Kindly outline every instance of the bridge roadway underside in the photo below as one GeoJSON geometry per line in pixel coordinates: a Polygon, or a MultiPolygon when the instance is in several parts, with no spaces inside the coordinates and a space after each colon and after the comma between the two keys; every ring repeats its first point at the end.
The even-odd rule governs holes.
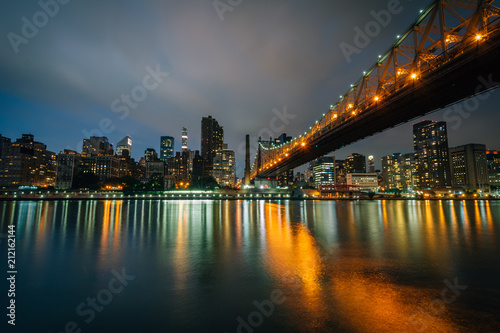
{"type": "Polygon", "coordinates": [[[383,103],[371,108],[356,116],[346,123],[320,135],[302,149],[279,162],[274,168],[259,173],[256,178],[267,177],[276,177],[278,173],[297,167],[326,154],[415,118],[440,109],[500,85],[500,34],[496,33],[494,37],[492,36],[453,60],[442,66],[435,73],[425,74],[415,81],[414,85],[403,89],[384,99],[383,103]],[[490,85],[484,85],[488,81],[490,85]]]}

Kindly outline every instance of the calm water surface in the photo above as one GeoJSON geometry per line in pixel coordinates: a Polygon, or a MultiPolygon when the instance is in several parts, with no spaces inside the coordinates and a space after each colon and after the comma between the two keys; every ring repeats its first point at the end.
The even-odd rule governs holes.
{"type": "Polygon", "coordinates": [[[500,202],[470,201],[146,201],[90,201],[0,202],[2,241],[2,267],[5,273],[7,224],[16,224],[17,240],[16,329],[23,332],[145,332],[441,332],[500,331],[500,202]],[[121,283],[116,276],[125,273],[121,283]]]}

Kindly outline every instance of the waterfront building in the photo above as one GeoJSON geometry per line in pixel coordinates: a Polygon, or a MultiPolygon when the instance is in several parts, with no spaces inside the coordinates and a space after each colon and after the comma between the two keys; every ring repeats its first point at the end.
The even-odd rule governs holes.
{"type": "Polygon", "coordinates": [[[40,142],[34,141],[34,136],[30,134],[23,134],[22,137],[13,142],[8,138],[0,137],[1,152],[0,171],[0,187],[9,188],[15,188],[20,186],[55,187],[56,175],[56,168],[57,162],[55,153],[47,150],[46,145],[40,142]]]}
{"type": "Polygon", "coordinates": [[[402,155],[399,153],[394,153],[394,154],[387,156],[382,157],[382,172],[383,182],[385,190],[389,190],[394,189],[403,190],[403,186],[405,177],[404,172],[404,165],[402,155]]]}
{"type": "Polygon", "coordinates": [[[351,185],[358,186],[361,191],[370,191],[374,192],[378,190],[378,177],[377,173],[347,173],[347,185],[351,185]]]}
{"type": "Polygon", "coordinates": [[[447,128],[445,122],[428,121],[424,121],[413,125],[413,139],[416,165],[417,169],[418,185],[421,189],[426,189],[438,187],[443,187],[451,185],[450,168],[448,150],[447,128]]]}
{"type": "Polygon", "coordinates": [[[403,186],[403,192],[412,192],[417,185],[418,178],[417,175],[417,170],[415,158],[415,154],[413,153],[402,154],[404,166],[404,180],[405,182],[403,186]]]}
{"type": "Polygon", "coordinates": [[[471,191],[489,191],[490,187],[489,183],[488,166],[486,155],[486,146],[481,144],[468,144],[456,147],[449,148],[449,155],[451,167],[451,173],[452,185],[462,187],[471,191]]]}
{"type": "Polygon", "coordinates": [[[382,157],[382,176],[383,182],[382,184],[385,190],[394,190],[396,189],[405,192],[411,192],[415,186],[416,178],[416,174],[414,154],[412,153],[406,154],[394,153],[394,154],[382,157]]]}

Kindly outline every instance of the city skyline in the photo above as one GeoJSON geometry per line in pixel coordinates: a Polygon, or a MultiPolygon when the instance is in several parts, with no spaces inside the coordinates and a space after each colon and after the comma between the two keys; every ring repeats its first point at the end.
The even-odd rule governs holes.
{"type": "MultiPolygon", "coordinates": [[[[113,3],[99,6],[98,16],[104,18],[98,27],[78,19],[93,10],[92,4],[69,3],[60,7],[57,15],[26,44],[21,44],[16,54],[8,38],[2,38],[0,52],[0,109],[0,133],[7,137],[19,137],[24,133],[32,133],[56,152],[69,148],[77,150],[83,139],[101,133],[115,144],[127,134],[134,139],[133,157],[137,159],[143,151],[157,141],[157,137],[168,135],[176,138],[175,150],[180,151],[181,140],[179,128],[190,127],[190,150],[200,150],[200,135],[196,125],[201,117],[211,114],[224,124],[226,141],[235,152],[238,178],[243,176],[245,135],[250,134],[252,147],[256,146],[259,132],[271,128],[270,124],[275,118],[273,136],[277,137],[283,131],[294,137],[306,129],[361,75],[360,69],[369,67],[418,14],[421,4],[401,2],[401,11],[391,17],[391,22],[360,51],[347,61],[339,46],[342,42],[351,43],[355,37],[354,29],[374,20],[372,13],[387,9],[386,1],[366,1],[357,8],[344,4],[334,4],[324,1],[308,5],[308,15],[304,16],[299,2],[278,2],[271,4],[259,1],[239,5],[233,12],[226,12],[222,23],[212,3],[201,4],[193,11],[189,5],[113,3]],[[113,113],[112,104],[124,94],[131,94],[133,88],[143,85],[143,78],[156,72],[159,83],[137,107],[122,111],[125,103],[113,104],[121,110],[113,113]],[[151,23],[136,31],[104,19],[117,11],[127,20],[138,23],[144,21],[132,8],[137,5],[149,14],[151,23]],[[207,44],[185,23],[194,20],[213,37],[207,44]],[[242,51],[257,43],[277,45],[247,54],[242,51]],[[252,23],[253,14],[263,21],[257,31],[248,32],[244,28],[252,23]],[[101,35],[101,30],[117,36],[109,45],[101,35]],[[170,47],[158,49],[150,43],[150,39],[160,40],[170,47]],[[126,46],[133,44],[141,53],[128,52],[126,46]],[[315,61],[303,66],[302,58],[314,57],[315,61]],[[173,5],[180,20],[168,14],[173,5]],[[44,87],[39,83],[41,75],[48,84],[44,87]],[[283,10],[287,11],[287,18],[277,15],[283,10]],[[300,31],[294,24],[297,20],[301,22],[300,31]],[[218,56],[221,52],[227,56],[224,61],[218,56]],[[63,27],[67,27],[67,34],[60,33],[63,27]],[[310,35],[320,36],[310,41],[310,35]],[[150,36],[145,42],[141,36],[150,36]]],[[[498,149],[495,125],[500,119],[496,107],[500,102],[500,95],[496,91],[485,94],[477,104],[471,103],[460,108],[453,106],[424,118],[437,121],[449,121],[449,139],[457,146],[473,142],[484,144],[491,149],[498,149]]],[[[339,156],[346,156],[355,151],[367,156],[375,155],[376,169],[381,169],[379,157],[398,152],[411,152],[412,140],[406,134],[412,123],[407,123],[334,152],[339,156]]],[[[12,5],[5,1],[0,8],[12,14],[0,23],[0,31],[21,34],[23,16],[30,17],[41,8],[36,4],[12,5]]]]}
{"type": "Polygon", "coordinates": [[[490,332],[499,330],[500,226],[500,73],[500,0],[361,0],[355,1],[251,0],[136,1],[0,0],[0,153],[0,243],[4,244],[5,281],[4,331],[43,332],[286,332],[490,332]]]}
{"type": "MultiPolygon", "coordinates": [[[[413,141],[412,146],[405,150],[394,151],[384,155],[378,156],[368,155],[372,150],[368,150],[368,153],[361,153],[358,151],[355,152],[353,148],[357,143],[349,146],[342,149],[336,150],[324,155],[324,157],[331,156],[335,158],[348,160],[351,155],[362,155],[365,160],[366,170],[361,172],[368,172],[369,162],[368,157],[373,157],[373,161],[375,166],[375,170],[382,171],[383,169],[383,164],[382,159],[387,156],[395,154],[409,154],[414,152],[413,141]],[[338,152],[343,152],[343,154],[338,154],[338,152]]],[[[160,160],[162,148],[161,143],[163,138],[173,138],[177,143],[182,139],[175,140],[175,137],[169,136],[161,136],[157,147],[151,144],[146,144],[144,150],[137,152],[138,148],[132,149],[133,152],[131,157],[138,161],[146,156],[147,151],[153,149],[158,155],[160,160]]],[[[497,150],[500,145],[492,146],[485,145],[483,142],[466,142],[461,140],[459,145],[455,142],[450,143],[449,148],[473,144],[484,145],[487,150],[497,150]]],[[[127,135],[122,140],[118,140],[116,144],[110,141],[109,142],[116,155],[120,156],[119,149],[120,143],[126,139],[134,139],[127,135]]],[[[22,132],[22,134],[10,138],[14,140],[25,135],[31,135],[35,136],[38,142],[46,143],[31,132],[28,133],[22,132]]],[[[90,137],[82,139],[82,145],[80,150],[75,150],[78,154],[85,153],[85,141],[89,141],[90,137]]],[[[47,150],[56,153],[54,154],[62,153],[66,150],[73,150],[68,147],[59,151],[47,145],[47,150]]],[[[171,152],[173,156],[177,152],[182,152],[182,146],[177,149],[178,144],[174,144],[174,148],[171,152]]],[[[296,168],[298,171],[302,171],[308,167],[309,163],[306,163],[296,168]]],[[[433,122],[432,120],[428,120],[428,117],[422,117],[422,122],[433,122]]],[[[236,177],[240,178],[244,178],[244,173],[236,174],[236,177]]],[[[401,126],[408,125],[414,128],[415,123],[410,123],[404,124],[401,126]]],[[[191,144],[187,148],[191,151],[202,150],[200,149],[192,149],[191,144]]],[[[411,138],[411,132],[407,132],[406,136],[411,138]]],[[[274,139],[279,140],[281,136],[273,138],[274,139]]],[[[4,137],[9,137],[1,133],[0,133],[4,137]]],[[[370,138],[368,138],[363,141],[370,140],[370,138]]],[[[104,137],[109,139],[106,135],[104,137]]],[[[230,148],[229,145],[225,144],[230,148]]]]}

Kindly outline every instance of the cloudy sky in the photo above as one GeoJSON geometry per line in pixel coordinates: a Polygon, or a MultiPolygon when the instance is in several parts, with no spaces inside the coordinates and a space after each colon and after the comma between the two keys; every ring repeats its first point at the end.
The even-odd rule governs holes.
{"type": "MultiPolygon", "coordinates": [[[[48,16],[37,1],[1,0],[0,8],[0,134],[16,140],[23,133],[32,133],[52,151],[58,152],[66,148],[79,149],[83,138],[101,133],[115,143],[128,134],[133,138],[133,156],[138,160],[149,147],[159,150],[160,135],[171,135],[177,139],[176,150],[180,150],[181,127],[189,127],[189,149],[200,149],[201,117],[210,115],[214,116],[225,129],[225,141],[237,152],[238,176],[242,175],[244,138],[247,133],[256,138],[259,133],[279,135],[283,130],[293,136],[300,134],[318,119],[376,60],[411,23],[428,1],[401,0],[398,13],[391,15],[389,24],[362,49],[347,60],[339,46],[342,42],[353,44],[356,27],[363,29],[374,18],[371,13],[387,9],[388,4],[397,0],[310,1],[302,0],[227,0],[216,2],[209,0],[121,1],[43,0],[48,16]]],[[[489,148],[500,149],[498,130],[500,94],[496,91],[486,96],[478,103],[472,104],[474,111],[461,116],[453,109],[439,111],[424,118],[435,120],[448,120],[450,146],[471,143],[485,143],[489,148]]],[[[338,158],[344,158],[352,152],[375,156],[379,168],[380,157],[396,152],[412,152],[411,124],[405,124],[332,153],[338,158]]]]}

